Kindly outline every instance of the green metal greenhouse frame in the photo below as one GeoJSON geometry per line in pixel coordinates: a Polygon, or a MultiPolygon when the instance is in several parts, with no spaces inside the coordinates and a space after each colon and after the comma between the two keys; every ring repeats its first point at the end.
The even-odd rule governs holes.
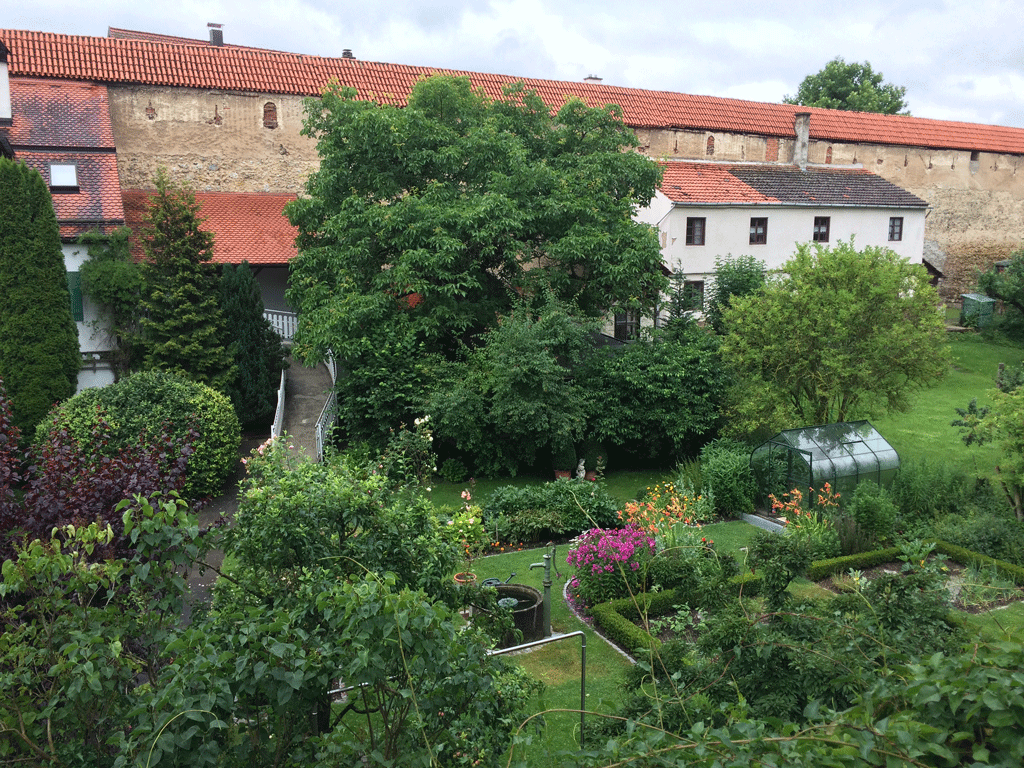
{"type": "Polygon", "coordinates": [[[863,420],[784,430],[754,449],[751,454],[750,465],[764,493],[779,493],[795,489],[820,489],[827,483],[842,495],[851,494],[860,481],[869,480],[885,486],[889,485],[899,469],[900,459],[896,451],[868,421],[863,420]]]}

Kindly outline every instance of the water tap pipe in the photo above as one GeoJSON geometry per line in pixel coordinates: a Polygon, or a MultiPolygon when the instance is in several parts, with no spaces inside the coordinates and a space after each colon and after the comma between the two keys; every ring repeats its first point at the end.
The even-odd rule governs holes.
{"type": "Polygon", "coordinates": [[[543,637],[547,638],[551,636],[551,588],[552,584],[551,571],[552,553],[547,553],[543,555],[543,562],[530,564],[530,569],[539,568],[544,568],[544,577],[543,584],[544,588],[543,605],[543,637]]]}

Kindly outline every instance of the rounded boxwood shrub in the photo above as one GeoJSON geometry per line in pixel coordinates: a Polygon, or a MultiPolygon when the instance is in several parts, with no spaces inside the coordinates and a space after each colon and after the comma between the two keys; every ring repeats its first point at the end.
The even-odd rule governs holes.
{"type": "Polygon", "coordinates": [[[168,434],[173,438],[183,438],[191,427],[198,433],[193,455],[188,458],[187,479],[183,494],[193,499],[218,494],[237,461],[241,436],[239,422],[229,399],[218,391],[175,374],[156,370],[132,374],[109,386],[85,390],[54,409],[36,429],[36,444],[41,444],[55,431],[66,429],[69,435],[82,449],[93,454],[114,455],[122,448],[136,444],[140,436],[155,437],[165,422],[168,426],[168,434]],[[103,445],[93,445],[92,437],[100,409],[111,428],[110,441],[103,445]]]}

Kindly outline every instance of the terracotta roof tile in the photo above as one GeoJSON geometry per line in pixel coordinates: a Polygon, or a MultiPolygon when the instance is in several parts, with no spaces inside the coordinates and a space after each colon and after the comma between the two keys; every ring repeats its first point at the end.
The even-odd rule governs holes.
{"type": "Polygon", "coordinates": [[[93,83],[66,81],[57,84],[52,80],[12,77],[10,81],[12,108],[12,124],[8,130],[8,136],[12,146],[39,146],[113,149],[115,145],[110,119],[106,86],[93,83]]]}
{"type": "Polygon", "coordinates": [[[688,161],[661,162],[664,172],[661,190],[671,201],[682,204],[747,204],[882,207],[927,207],[927,202],[865,169],[849,169],[814,166],[802,171],[794,165],[705,163],[688,161]]]}
{"type": "Polygon", "coordinates": [[[561,105],[567,96],[578,97],[591,106],[621,105],[626,123],[635,128],[671,128],[743,133],[784,138],[794,137],[794,114],[804,111],[811,112],[811,138],[826,141],[886,144],[1024,154],[1024,129],[908,117],[849,112],[612,86],[597,83],[567,82],[372,62],[355,59],[318,57],[237,46],[213,46],[196,41],[156,35],[146,40],[90,37],[15,30],[0,30],[0,39],[10,50],[9,64],[12,75],[91,80],[98,82],[222,89],[316,96],[333,80],[356,89],[361,98],[403,105],[416,79],[434,74],[464,75],[493,98],[499,96],[503,85],[522,80],[553,108],[561,105]]]}
{"type": "Polygon", "coordinates": [[[76,153],[72,151],[49,152],[18,151],[16,157],[38,171],[49,185],[49,167],[51,163],[72,163],[77,166],[78,192],[55,192],[52,196],[62,238],[72,239],[88,231],[96,229],[106,232],[124,224],[125,218],[121,200],[116,158],[113,154],[76,153]]]}
{"type": "MultiPolygon", "coordinates": [[[[214,262],[238,264],[245,260],[254,265],[284,265],[297,253],[294,242],[298,233],[283,214],[284,205],[297,197],[292,194],[196,192],[195,197],[200,206],[200,214],[205,220],[201,228],[214,234],[214,262]]],[[[155,193],[145,190],[123,190],[124,208],[128,226],[135,232],[140,232],[149,200],[155,193]]],[[[140,243],[133,241],[133,252],[138,259],[143,255],[140,243]]]]}

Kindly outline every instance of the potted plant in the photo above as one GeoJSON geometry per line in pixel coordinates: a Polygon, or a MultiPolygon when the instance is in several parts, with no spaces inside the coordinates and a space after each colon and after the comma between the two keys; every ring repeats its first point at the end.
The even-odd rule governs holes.
{"type": "Polygon", "coordinates": [[[555,477],[557,479],[571,477],[573,471],[577,463],[577,459],[575,450],[571,440],[565,436],[559,436],[554,439],[552,445],[552,460],[555,477]]]}
{"type": "Polygon", "coordinates": [[[606,465],[607,453],[604,447],[600,443],[595,440],[590,440],[585,443],[584,448],[583,456],[585,464],[585,480],[595,481],[601,473],[602,475],[606,465]]]}
{"type": "Polygon", "coordinates": [[[462,493],[463,504],[456,510],[451,519],[447,521],[442,529],[442,535],[458,545],[463,557],[462,570],[454,575],[455,583],[462,586],[474,584],[478,577],[472,570],[472,562],[484,549],[488,541],[487,535],[482,523],[481,508],[477,505],[472,504],[472,489],[465,489],[462,493]]]}

